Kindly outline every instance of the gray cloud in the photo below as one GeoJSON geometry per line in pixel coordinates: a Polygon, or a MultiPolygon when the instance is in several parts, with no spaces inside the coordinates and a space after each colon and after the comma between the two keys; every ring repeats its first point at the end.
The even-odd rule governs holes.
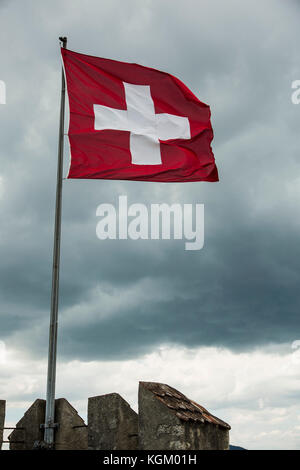
{"type": "Polygon", "coordinates": [[[60,352],[63,358],[101,359],[133,357],[151,350],[161,343],[174,343],[188,346],[215,345],[242,350],[270,343],[291,342],[299,330],[299,224],[297,217],[300,199],[298,146],[299,108],[290,102],[291,81],[300,77],[297,46],[299,10],[296,4],[276,1],[256,2],[184,2],[174,1],[146,1],[110,2],[55,1],[40,5],[33,1],[0,3],[3,26],[0,33],[1,44],[8,44],[1,56],[1,78],[7,82],[7,105],[0,107],[1,130],[0,237],[1,263],[0,267],[1,337],[37,355],[46,355],[50,293],[60,75],[60,65],[57,38],[60,34],[68,34],[70,49],[106,57],[137,62],[169,71],[179,77],[204,101],[210,104],[215,135],[213,146],[221,178],[220,183],[175,184],[169,185],[103,181],[64,181],[60,319],[60,352]],[[96,237],[96,207],[102,202],[115,202],[119,194],[127,194],[129,202],[196,202],[205,204],[205,248],[198,252],[185,252],[183,242],[152,241],[99,241],[96,237]]]}

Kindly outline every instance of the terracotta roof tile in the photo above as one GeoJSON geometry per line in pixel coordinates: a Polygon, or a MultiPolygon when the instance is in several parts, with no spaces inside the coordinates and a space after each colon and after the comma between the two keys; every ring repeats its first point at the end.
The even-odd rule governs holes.
{"type": "Polygon", "coordinates": [[[184,421],[188,421],[214,424],[226,429],[231,429],[230,425],[213,415],[203,407],[197,403],[189,399],[177,390],[165,384],[153,382],[140,382],[140,385],[153,393],[159,401],[160,401],[176,414],[178,418],[184,421]]]}

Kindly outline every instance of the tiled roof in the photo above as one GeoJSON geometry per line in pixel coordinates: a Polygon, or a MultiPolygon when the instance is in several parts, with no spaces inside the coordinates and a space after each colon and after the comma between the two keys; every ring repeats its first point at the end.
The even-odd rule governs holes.
{"type": "Polygon", "coordinates": [[[175,389],[165,384],[153,382],[140,382],[140,385],[153,393],[158,400],[159,400],[171,410],[173,411],[180,420],[202,423],[207,422],[221,427],[227,429],[231,429],[230,425],[223,421],[213,415],[203,407],[190,399],[175,389]]]}

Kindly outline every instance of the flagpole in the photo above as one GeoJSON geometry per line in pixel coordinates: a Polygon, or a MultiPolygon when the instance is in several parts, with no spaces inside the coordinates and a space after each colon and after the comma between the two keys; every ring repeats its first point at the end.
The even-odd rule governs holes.
{"type": "MultiPolygon", "coordinates": [[[[54,433],[57,426],[55,422],[55,392],[56,370],[57,340],[58,318],[59,277],[60,253],[61,227],[62,188],[63,168],[64,129],[65,105],[65,82],[64,71],[62,67],[62,77],[59,132],[58,155],[57,175],[56,196],[55,221],[54,234],[53,259],[52,280],[51,306],[49,336],[48,364],[46,405],[44,431],[44,442],[49,448],[54,448],[54,433]]],[[[66,48],[67,44],[67,37],[59,37],[62,44],[62,48],[66,48]]]]}

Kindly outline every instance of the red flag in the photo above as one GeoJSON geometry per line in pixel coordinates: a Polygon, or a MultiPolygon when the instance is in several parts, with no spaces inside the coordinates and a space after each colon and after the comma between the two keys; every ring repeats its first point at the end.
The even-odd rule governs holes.
{"type": "Polygon", "coordinates": [[[218,174],[211,146],[213,132],[210,121],[210,107],[199,100],[180,80],[170,74],[136,64],[120,62],[81,54],[61,48],[65,71],[70,109],[69,135],[71,154],[71,162],[68,178],[111,179],[167,182],[218,181],[218,174]]]}

